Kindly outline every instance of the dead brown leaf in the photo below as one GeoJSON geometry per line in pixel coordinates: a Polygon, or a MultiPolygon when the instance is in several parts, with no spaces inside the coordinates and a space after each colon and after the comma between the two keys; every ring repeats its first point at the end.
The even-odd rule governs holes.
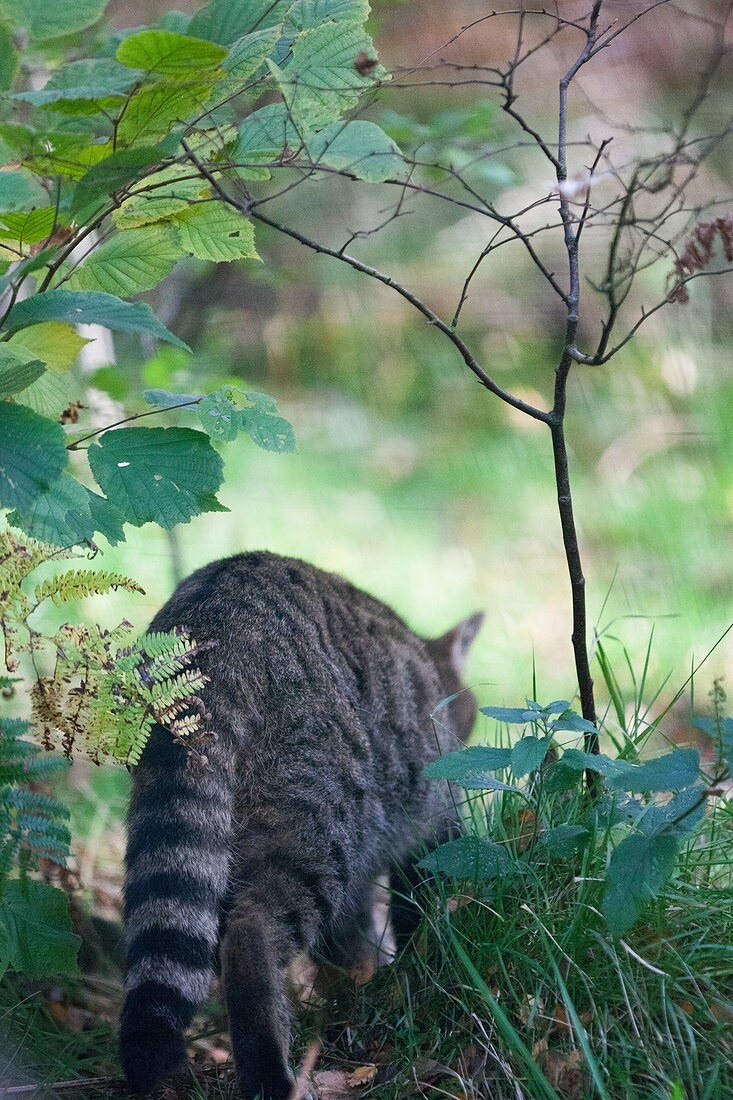
{"type": "Polygon", "coordinates": [[[340,1070],[324,1070],[315,1074],[313,1080],[318,1092],[319,1100],[352,1100],[353,1094],[349,1085],[350,1073],[340,1070]]]}
{"type": "Polygon", "coordinates": [[[356,1068],[350,1075],[348,1081],[349,1087],[352,1089],[366,1086],[374,1080],[377,1072],[377,1066],[373,1064],[368,1064],[356,1068]]]}

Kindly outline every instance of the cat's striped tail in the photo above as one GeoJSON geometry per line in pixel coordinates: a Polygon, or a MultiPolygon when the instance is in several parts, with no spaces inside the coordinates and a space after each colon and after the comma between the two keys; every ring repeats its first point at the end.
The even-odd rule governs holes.
{"type": "Polygon", "coordinates": [[[124,894],[127,949],[123,1007],[120,1026],[120,1058],[128,1083],[137,1091],[146,1092],[179,1067],[185,1057],[183,1033],[207,995],[218,938],[220,908],[227,886],[231,845],[234,774],[233,754],[226,751],[226,737],[207,747],[211,769],[203,774],[188,767],[185,750],[163,729],[156,727],[135,770],[129,813],[124,894]]]}

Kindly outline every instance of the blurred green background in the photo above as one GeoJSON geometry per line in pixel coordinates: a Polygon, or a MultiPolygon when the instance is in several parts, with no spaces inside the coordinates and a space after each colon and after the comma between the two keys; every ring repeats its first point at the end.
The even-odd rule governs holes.
{"type": "MultiPolygon", "coordinates": [[[[194,356],[122,342],[94,363],[87,398],[95,424],[109,423],[122,408],[143,409],[139,393],[148,385],[185,391],[210,389],[227,380],[272,393],[297,430],[298,454],[281,456],[261,452],[246,439],[225,446],[227,513],[203,515],[169,536],[152,526],[129,532],[127,543],[105,553],[104,564],[138,578],[147,596],[87,601],[86,615],[146,622],[170,593],[177,577],[215,557],[257,547],[294,555],[340,572],[397,608],[417,631],[435,634],[480,607],[488,619],[471,659],[470,674],[484,702],[510,703],[530,691],[534,661],[540,699],[573,692],[568,585],[556,509],[548,431],[503,405],[479,387],[449,343],[390,291],[259,226],[260,264],[182,267],[155,295],[155,307],[165,322],[194,346],[194,356]]],[[[657,313],[608,367],[577,367],[571,383],[568,434],[591,621],[621,637],[638,666],[653,627],[652,683],[671,673],[676,688],[733,619],[733,372],[730,365],[731,285],[727,278],[696,280],[689,306],[672,305],[657,313]]],[[[662,127],[684,107],[713,42],[709,26],[683,16],[681,6],[652,14],[583,73],[572,99],[571,140],[613,134],[620,159],[658,147],[658,136],[633,133],[626,126],[662,127]]],[[[498,250],[475,282],[460,323],[463,336],[502,385],[547,407],[563,329],[557,301],[518,245],[498,250]]],[[[471,212],[422,197],[407,199],[402,216],[377,235],[354,242],[355,254],[396,274],[446,317],[452,315],[464,277],[494,227],[471,212]]],[[[458,158],[479,141],[501,150],[518,138],[490,87],[410,87],[404,78],[383,92],[368,114],[400,137],[408,117],[425,126],[420,158],[458,158]]],[[[444,44],[461,26],[486,13],[486,4],[374,0],[372,27],[385,65],[412,67],[444,44]]],[[[282,197],[267,211],[332,243],[378,223],[396,197],[389,189],[329,179],[282,197]]],[[[547,165],[522,147],[487,159],[475,184],[507,212],[549,191],[547,165]]],[[[518,83],[519,104],[543,132],[554,133],[557,79],[578,41],[543,52],[518,83]]],[[[494,21],[464,35],[449,58],[494,64],[511,56],[514,38],[509,21],[494,21]]],[[[731,71],[722,66],[696,124],[703,133],[731,119],[731,71]]],[[[702,172],[693,198],[720,200],[730,193],[729,145],[722,144],[702,172]]],[[[118,1],[109,9],[118,27],[154,18],[169,7],[160,0],[118,1]]],[[[627,318],[659,298],[670,265],[666,261],[642,273],[627,318]]],[[[732,664],[733,642],[721,644],[697,680],[701,694],[732,664]]],[[[586,283],[582,343],[590,346],[599,318],[594,291],[586,283]]],[[[587,233],[584,274],[592,275],[603,261],[603,235],[587,233]]],[[[559,233],[544,236],[543,257],[564,275],[559,233]]],[[[686,8],[697,16],[721,14],[724,4],[695,2],[686,8]]],[[[610,3],[609,15],[627,16],[646,4],[610,3]]],[[[582,169],[587,153],[579,151],[571,168],[582,169]]]]}

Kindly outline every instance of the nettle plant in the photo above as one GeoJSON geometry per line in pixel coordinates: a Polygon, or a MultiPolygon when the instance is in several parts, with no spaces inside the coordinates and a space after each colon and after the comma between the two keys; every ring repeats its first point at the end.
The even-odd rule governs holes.
{"type": "Polygon", "coordinates": [[[651,899],[662,892],[672,874],[681,846],[689,840],[704,816],[709,797],[721,794],[720,785],[730,779],[733,762],[733,721],[721,713],[725,698],[718,684],[713,693],[714,717],[695,719],[695,724],[709,734],[718,749],[712,767],[701,770],[698,750],[680,748],[640,763],[632,738],[621,748],[616,758],[561,745],[568,735],[594,733],[596,729],[571,709],[568,700],[556,700],[544,706],[528,698],[524,708],[482,707],[480,712],[506,726],[531,728],[510,747],[477,745],[443,756],[426,767],[425,774],[432,779],[447,780],[469,793],[466,817],[474,823],[471,834],[445,843],[420,861],[423,869],[470,883],[470,890],[490,890],[496,881],[520,879],[541,861],[571,860],[582,865],[584,874],[601,883],[600,908],[613,935],[623,935],[634,925],[651,899]],[[522,827],[510,844],[501,844],[487,836],[497,806],[487,808],[482,795],[487,791],[502,799],[499,816],[514,816],[522,827]],[[584,772],[596,776],[591,800],[581,794],[584,772]]]}

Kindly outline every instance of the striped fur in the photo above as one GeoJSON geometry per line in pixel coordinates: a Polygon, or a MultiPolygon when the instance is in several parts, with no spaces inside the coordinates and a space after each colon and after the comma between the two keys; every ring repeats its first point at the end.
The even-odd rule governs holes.
{"type": "Polygon", "coordinates": [[[184,751],[161,729],[156,729],[134,773],[129,819],[124,906],[128,948],[120,1042],[121,1058],[129,1083],[143,1093],[183,1062],[183,1034],[205,996],[218,949],[239,1083],[245,1100],[287,1100],[292,1080],[288,1067],[289,1013],[281,974],[290,961],[303,950],[345,962],[374,950],[366,936],[375,881],[388,871],[403,903],[394,910],[395,931],[407,935],[415,918],[406,896],[416,880],[414,863],[425,848],[457,827],[446,785],[431,784],[421,776],[425,763],[467,736],[476,714],[474,698],[466,691],[431,719],[431,711],[442,698],[460,689],[460,663],[481,622],[477,615],[439,640],[423,642],[387,607],[339,578],[298,561],[255,552],[211,564],[185,580],[153,622],[152,630],[185,626],[200,643],[212,642],[201,658],[210,679],[204,694],[216,739],[206,748],[211,771],[201,777],[187,769],[184,751]]]}

